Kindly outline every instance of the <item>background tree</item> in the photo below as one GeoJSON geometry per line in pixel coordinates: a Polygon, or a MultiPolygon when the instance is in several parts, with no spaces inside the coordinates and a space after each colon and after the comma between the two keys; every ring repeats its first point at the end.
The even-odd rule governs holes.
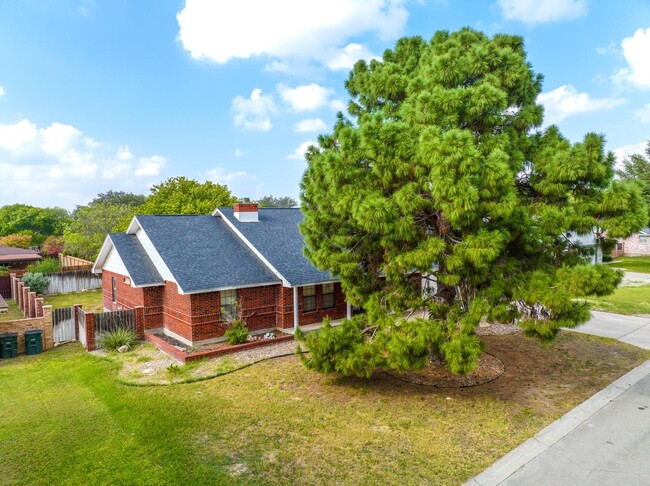
{"type": "Polygon", "coordinates": [[[142,204],[146,201],[146,196],[144,195],[120,191],[109,190],[107,192],[98,194],[91,202],[89,205],[102,204],[112,204],[121,205],[138,206],[142,204]]]}
{"type": "Polygon", "coordinates": [[[184,177],[180,176],[170,178],[163,182],[152,187],[151,192],[144,204],[137,208],[137,214],[211,214],[218,206],[229,206],[238,201],[226,186],[207,181],[203,183],[184,177]]]}
{"type": "Polygon", "coordinates": [[[0,236],[4,236],[17,233],[30,234],[33,236],[33,244],[38,245],[44,241],[48,236],[58,236],[62,235],[70,218],[69,212],[62,208],[41,208],[22,204],[6,205],[0,208],[0,236]]]}
{"type": "Polygon", "coordinates": [[[65,253],[78,257],[90,260],[95,259],[107,234],[118,230],[134,215],[134,207],[129,205],[96,203],[86,206],[78,206],[73,212],[71,221],[64,234],[65,248],[65,253]]]}
{"type": "Polygon", "coordinates": [[[276,197],[272,195],[268,195],[261,198],[257,201],[260,207],[275,208],[293,208],[299,206],[296,200],[288,196],[276,197]]]}
{"type": "Polygon", "coordinates": [[[3,245],[17,248],[28,249],[32,244],[32,240],[33,238],[31,234],[14,234],[0,237],[0,245],[3,245]]]}
{"type": "Polygon", "coordinates": [[[53,258],[58,257],[58,254],[63,252],[65,247],[65,242],[63,236],[50,236],[42,243],[40,248],[42,256],[49,256],[53,258]]]}
{"type": "Polygon", "coordinates": [[[338,275],[351,304],[363,305],[368,314],[306,338],[311,354],[306,365],[319,371],[369,376],[377,368],[399,371],[422,368],[434,354],[442,358],[453,372],[464,373],[473,370],[483,345],[474,331],[483,318],[495,323],[517,320],[527,334],[550,341],[562,326],[574,327],[590,318],[589,306],[574,297],[609,294],[620,281],[622,275],[601,265],[584,265],[587,250],[571,241],[573,235],[607,231],[610,237],[625,236],[640,228],[648,218],[639,189],[628,183],[612,181],[614,156],[604,152],[604,138],[590,132],[580,143],[570,144],[554,126],[540,132],[543,110],[536,102],[543,76],[534,73],[527,61],[521,36],[497,35],[491,38],[467,28],[455,33],[438,32],[429,43],[418,37],[401,39],[393,50],[385,51],[382,61],[358,61],[345,84],[351,96],[348,119],[340,114],[332,134],[319,137],[320,148],[313,147],[307,152],[308,167],[303,177],[301,195],[307,256],[313,263],[338,275]],[[423,296],[417,274],[429,274],[437,279],[437,292],[423,296]],[[421,308],[429,317],[404,320],[404,311],[421,308]]]}
{"type": "Polygon", "coordinates": [[[634,154],[628,157],[623,161],[622,168],[616,172],[621,179],[637,183],[641,188],[646,203],[650,208],[650,142],[648,140],[645,151],[645,155],[639,154],[634,154]]]}

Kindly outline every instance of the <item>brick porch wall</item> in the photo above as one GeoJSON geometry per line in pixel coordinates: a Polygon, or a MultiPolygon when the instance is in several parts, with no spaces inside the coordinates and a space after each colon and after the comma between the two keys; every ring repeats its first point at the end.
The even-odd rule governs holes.
{"type": "MultiPolygon", "coordinates": [[[[329,317],[334,320],[346,317],[347,307],[345,296],[342,291],[340,283],[334,283],[335,307],[327,309],[323,309],[322,285],[316,285],[316,311],[304,312],[303,290],[302,286],[298,291],[299,325],[307,325],[322,322],[325,317],[329,317]]],[[[282,288],[282,295],[279,300],[278,313],[278,327],[285,328],[292,328],[294,324],[293,319],[293,288],[282,288]]]]}
{"type": "Polygon", "coordinates": [[[623,244],[623,249],[617,251],[616,249],[612,252],[612,256],[616,257],[621,255],[630,256],[645,256],[650,255],[650,237],[648,237],[646,243],[641,243],[639,235],[635,234],[624,240],[619,240],[619,244],[621,241],[623,244]]]}

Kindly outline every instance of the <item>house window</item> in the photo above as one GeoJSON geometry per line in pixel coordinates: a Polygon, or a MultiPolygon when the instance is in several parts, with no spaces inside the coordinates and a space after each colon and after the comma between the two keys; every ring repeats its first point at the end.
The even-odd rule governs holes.
{"type": "Polygon", "coordinates": [[[648,236],[646,235],[639,235],[639,243],[646,244],[647,242],[648,236]]]}
{"type": "Polygon", "coordinates": [[[622,251],[623,249],[623,243],[619,243],[621,242],[617,243],[617,251],[622,251]]]}
{"type": "Polygon", "coordinates": [[[113,276],[112,279],[112,302],[115,303],[117,302],[117,284],[116,277],[113,276]]]}
{"type": "Polygon", "coordinates": [[[323,284],[322,288],[323,290],[323,308],[327,309],[335,307],[335,303],[334,284],[329,282],[328,284],[323,284]]]}
{"type": "Polygon", "coordinates": [[[315,286],[307,286],[303,288],[303,312],[316,311],[316,297],[315,286]]]}
{"type": "Polygon", "coordinates": [[[237,293],[236,289],[234,290],[228,290],[220,292],[220,303],[221,321],[232,321],[236,319],[237,315],[237,293]]]}

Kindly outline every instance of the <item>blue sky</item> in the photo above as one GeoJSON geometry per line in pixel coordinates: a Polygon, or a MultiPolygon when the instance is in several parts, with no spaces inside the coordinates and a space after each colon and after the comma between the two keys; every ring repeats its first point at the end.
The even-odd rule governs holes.
{"type": "Polygon", "coordinates": [[[306,165],[302,155],[309,142],[331,129],[336,114],[349,100],[343,84],[355,60],[377,56],[403,36],[419,35],[429,40],[437,30],[456,30],[466,25],[490,34],[503,33],[523,35],[532,68],[546,77],[540,101],[545,107],[547,123],[556,123],[573,142],[591,130],[606,135],[609,149],[618,154],[641,152],[650,133],[650,3],[646,0],[460,0],[456,1],[342,0],[137,1],[115,0],[0,0],[0,205],[16,203],[72,208],[109,189],[147,194],[149,186],[177,174],[226,184],[237,196],[254,198],[269,194],[298,197],[300,177],[306,165]]]}

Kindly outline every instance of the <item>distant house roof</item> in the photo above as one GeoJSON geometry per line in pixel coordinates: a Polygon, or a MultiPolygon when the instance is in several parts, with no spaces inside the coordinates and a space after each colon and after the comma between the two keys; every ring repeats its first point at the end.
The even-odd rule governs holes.
{"type": "Polygon", "coordinates": [[[258,213],[259,222],[241,222],[236,218],[232,207],[222,207],[217,210],[232,226],[246,238],[250,243],[282,276],[291,286],[298,286],[337,280],[327,271],[320,271],[304,256],[303,252],[305,245],[303,236],[299,231],[298,226],[303,220],[303,215],[299,208],[259,208],[258,213]]]}
{"type": "Polygon", "coordinates": [[[148,215],[135,217],[184,293],[192,293],[229,288],[274,284],[280,281],[227,226],[220,218],[206,215],[153,216],[148,215]]]}
{"type": "Polygon", "coordinates": [[[640,234],[650,235],[650,227],[646,227],[639,231],[640,234]]]}
{"type": "Polygon", "coordinates": [[[160,285],[164,285],[164,279],[162,278],[136,236],[124,233],[110,233],[109,237],[125,266],[134,285],[138,287],[160,285]]]}
{"type": "Polygon", "coordinates": [[[33,261],[42,259],[41,255],[37,252],[32,250],[25,249],[12,247],[3,245],[0,245],[0,263],[9,263],[18,262],[33,261]]]}

